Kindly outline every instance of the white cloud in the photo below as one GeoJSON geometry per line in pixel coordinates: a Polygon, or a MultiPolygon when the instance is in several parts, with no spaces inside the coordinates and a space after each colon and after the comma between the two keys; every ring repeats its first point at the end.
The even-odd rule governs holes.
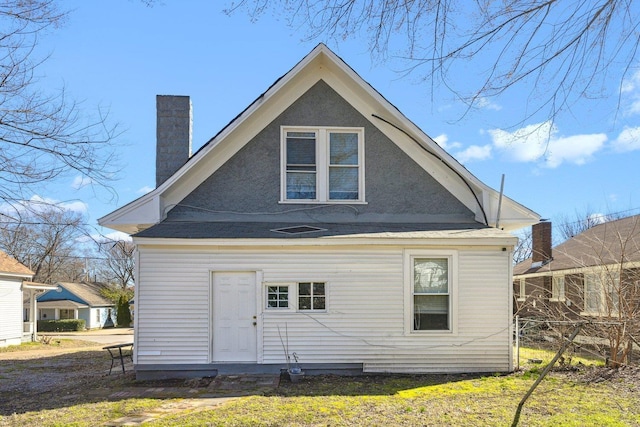
{"type": "Polygon", "coordinates": [[[148,186],[144,186],[138,190],[137,191],[136,193],[139,194],[143,194],[143,195],[148,193],[154,190],[154,188],[148,186]]]}
{"type": "Polygon", "coordinates": [[[446,134],[442,134],[432,139],[439,145],[439,146],[445,150],[450,150],[458,148],[462,146],[462,144],[458,142],[454,142],[450,143],[448,141],[448,137],[446,134]]]}
{"type": "Polygon", "coordinates": [[[29,204],[32,209],[40,209],[40,207],[45,208],[52,205],[60,208],[65,210],[77,212],[85,215],[88,211],[88,205],[83,202],[78,200],[65,202],[50,198],[47,198],[36,195],[33,195],[29,201],[23,203],[29,204]]]}
{"type": "Polygon", "coordinates": [[[481,108],[479,109],[491,110],[500,111],[503,107],[491,101],[487,98],[483,97],[479,97],[481,98],[476,99],[476,107],[481,108]]]}
{"type": "Polygon", "coordinates": [[[478,161],[485,160],[491,158],[492,150],[492,145],[487,145],[481,146],[473,145],[457,153],[454,157],[461,163],[467,163],[473,161],[478,161]]]}
{"type": "Polygon", "coordinates": [[[558,129],[549,122],[546,122],[527,126],[512,132],[496,129],[488,131],[492,138],[494,146],[500,151],[507,160],[517,162],[541,162],[544,167],[555,168],[564,163],[570,163],[578,165],[584,164],[592,159],[594,154],[603,148],[608,136],[604,134],[586,134],[563,137],[558,136],[558,129]]]}
{"type": "Polygon", "coordinates": [[[620,152],[627,152],[631,151],[640,150],[640,127],[625,127],[618,136],[619,137],[612,142],[612,146],[615,151],[620,152]]]}
{"type": "Polygon", "coordinates": [[[89,185],[93,182],[91,178],[80,176],[76,176],[73,181],[71,185],[72,189],[78,190],[85,187],[89,185]]]}
{"type": "Polygon", "coordinates": [[[624,114],[629,115],[640,114],[640,70],[637,70],[636,72],[626,78],[622,83],[620,91],[624,96],[623,103],[622,103],[625,107],[624,114]]]}
{"type": "Polygon", "coordinates": [[[101,242],[111,241],[115,242],[124,240],[125,241],[132,241],[131,236],[125,233],[117,231],[106,234],[92,235],[94,241],[101,242]]]}

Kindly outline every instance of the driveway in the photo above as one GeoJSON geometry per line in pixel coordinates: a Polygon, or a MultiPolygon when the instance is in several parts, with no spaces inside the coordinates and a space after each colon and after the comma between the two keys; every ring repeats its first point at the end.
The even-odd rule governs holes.
{"type": "Polygon", "coordinates": [[[133,332],[133,328],[106,328],[86,331],[76,332],[38,333],[42,336],[43,335],[50,336],[55,339],[72,339],[93,342],[104,345],[120,344],[125,343],[133,343],[134,337],[133,332]]]}

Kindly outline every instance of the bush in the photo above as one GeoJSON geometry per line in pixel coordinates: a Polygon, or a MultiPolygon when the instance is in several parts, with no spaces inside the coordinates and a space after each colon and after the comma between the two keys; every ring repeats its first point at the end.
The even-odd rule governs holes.
{"type": "Polygon", "coordinates": [[[65,319],[63,320],[39,320],[37,323],[37,328],[39,332],[54,332],[77,331],[81,331],[86,329],[86,323],[84,319],[65,319]]]}
{"type": "Polygon", "coordinates": [[[118,327],[129,327],[131,323],[132,319],[127,296],[123,294],[119,298],[117,306],[117,316],[116,318],[118,327]]]}

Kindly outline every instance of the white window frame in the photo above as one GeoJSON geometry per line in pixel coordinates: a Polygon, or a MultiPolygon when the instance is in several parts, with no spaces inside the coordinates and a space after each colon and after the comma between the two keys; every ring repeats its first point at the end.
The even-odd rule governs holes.
{"type": "Polygon", "coordinates": [[[281,188],[280,203],[311,204],[316,203],[329,204],[362,204],[366,203],[365,195],[364,132],[364,127],[309,127],[281,126],[281,143],[280,147],[281,161],[281,188]],[[287,199],[287,173],[286,146],[287,132],[316,132],[316,199],[287,199]],[[354,133],[358,135],[358,199],[345,200],[329,198],[329,173],[330,151],[329,137],[330,133],[342,133],[354,133]]]}
{"type": "Polygon", "coordinates": [[[405,335],[442,335],[449,336],[457,334],[458,316],[458,303],[457,299],[458,285],[458,251],[454,250],[405,250],[404,255],[404,269],[405,309],[405,335]],[[449,323],[449,329],[445,330],[414,330],[414,265],[415,258],[446,258],[448,261],[448,285],[449,305],[448,309],[449,323]]]}
{"type": "Polygon", "coordinates": [[[296,287],[295,291],[296,295],[296,311],[304,313],[326,313],[328,309],[329,304],[328,289],[328,282],[321,280],[312,280],[306,281],[302,280],[296,282],[296,287]],[[325,303],[323,309],[318,309],[314,308],[308,309],[301,309],[300,306],[300,291],[299,293],[300,284],[304,284],[308,283],[311,285],[312,293],[311,297],[313,302],[313,284],[323,284],[324,288],[324,295],[323,295],[325,303]]]}
{"type": "Polygon", "coordinates": [[[564,275],[552,275],[552,281],[551,298],[548,299],[551,301],[558,301],[562,302],[566,300],[566,281],[564,275]]]}
{"type": "Polygon", "coordinates": [[[613,282],[613,289],[606,277],[612,273],[605,270],[601,270],[583,274],[583,311],[581,315],[602,317],[617,316],[619,311],[615,309],[607,310],[607,301],[610,299],[614,289],[617,288],[618,294],[618,305],[620,302],[620,294],[619,296],[620,285],[619,281],[620,277],[618,273],[613,273],[614,284],[613,282]],[[593,278],[597,281],[599,293],[600,293],[600,308],[596,311],[587,307],[587,277],[593,278]],[[605,286],[606,284],[610,286],[605,286]]]}
{"type": "Polygon", "coordinates": [[[296,283],[292,282],[264,282],[264,299],[263,297],[264,305],[264,309],[267,311],[290,311],[294,310],[294,300],[297,288],[296,283]],[[288,287],[288,307],[270,307],[268,298],[269,296],[269,287],[288,287]]]}

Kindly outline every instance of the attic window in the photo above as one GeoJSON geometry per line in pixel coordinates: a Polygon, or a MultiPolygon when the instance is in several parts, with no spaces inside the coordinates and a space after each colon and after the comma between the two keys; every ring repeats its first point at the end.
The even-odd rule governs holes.
{"type": "Polygon", "coordinates": [[[271,231],[280,233],[289,234],[297,234],[310,233],[322,231],[326,231],[326,229],[305,225],[298,226],[288,227],[277,229],[272,229],[271,231]]]}
{"type": "Polygon", "coordinates": [[[281,202],[298,203],[343,203],[364,202],[364,128],[336,128],[330,127],[306,128],[281,127],[281,202]]]}

